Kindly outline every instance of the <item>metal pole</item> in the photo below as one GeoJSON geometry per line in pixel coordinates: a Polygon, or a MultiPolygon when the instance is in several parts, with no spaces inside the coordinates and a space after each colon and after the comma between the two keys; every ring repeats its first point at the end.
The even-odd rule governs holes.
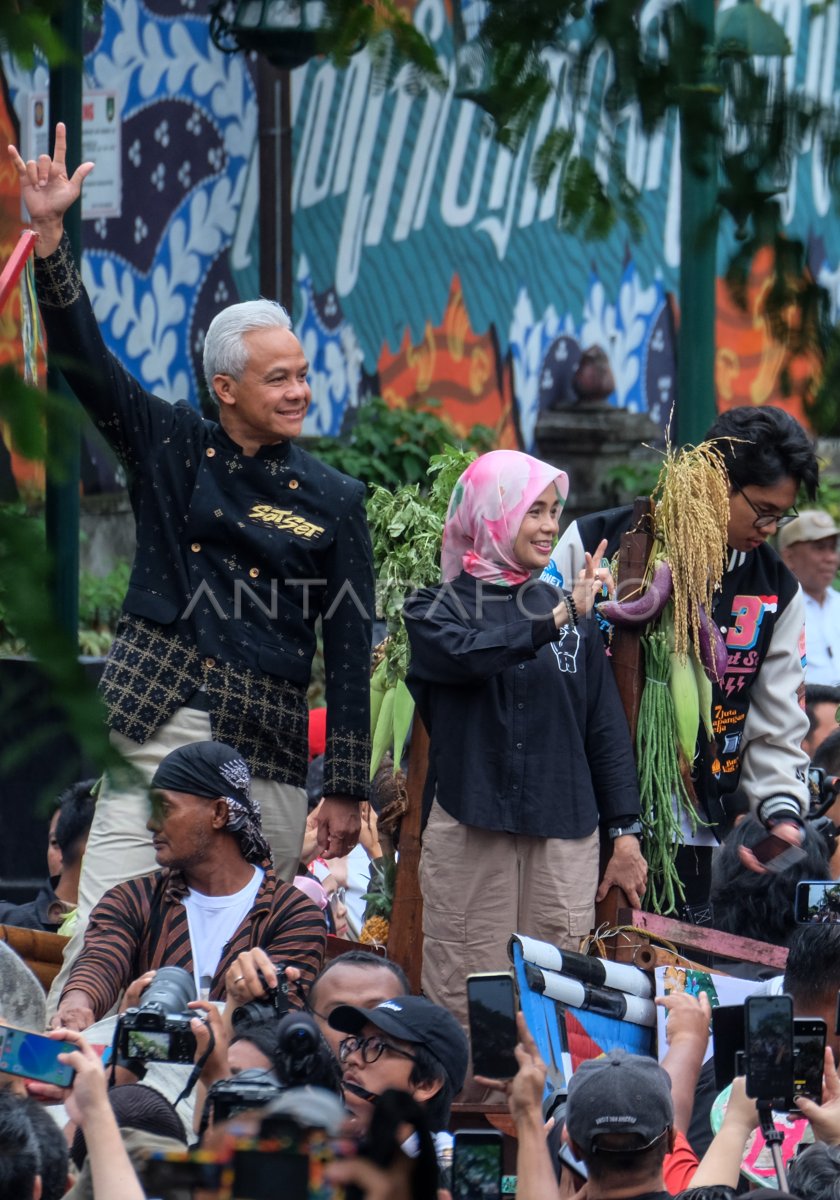
{"type": "Polygon", "coordinates": [[[291,75],[289,70],[279,69],[260,55],[257,68],[260,188],[259,234],[260,242],[260,291],[263,296],[279,300],[291,312],[293,300],[291,191],[292,180],[291,75]]]}
{"type": "Polygon", "coordinates": [[[714,0],[685,0],[689,19],[702,28],[706,47],[698,87],[691,93],[690,102],[699,118],[688,131],[683,120],[681,131],[680,327],[678,343],[678,388],[676,410],[677,439],[681,443],[698,443],[716,417],[715,377],[715,294],[717,235],[718,149],[714,128],[718,98],[710,87],[715,81],[714,54],[714,0]]]}
{"type": "MultiPolygon", "coordinates": [[[[50,415],[47,429],[48,457],[45,504],[46,536],[54,567],[53,594],[56,618],[61,627],[75,640],[78,632],[80,434],[78,424],[73,418],[50,415]]],[[[51,140],[54,145],[54,124],[62,119],[67,127],[67,162],[71,172],[82,160],[81,135],[82,113],[82,0],[66,0],[52,21],[69,52],[66,63],[50,70],[49,81],[51,140]]],[[[77,204],[66,214],[64,224],[78,262],[81,254],[81,205],[77,204]]],[[[60,373],[50,364],[48,356],[48,389],[66,396],[68,405],[77,403],[60,373]]]]}

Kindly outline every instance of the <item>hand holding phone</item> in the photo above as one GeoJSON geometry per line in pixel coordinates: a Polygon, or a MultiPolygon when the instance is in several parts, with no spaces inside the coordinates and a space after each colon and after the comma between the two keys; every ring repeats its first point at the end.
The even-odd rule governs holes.
{"type": "Polygon", "coordinates": [[[9,1026],[0,1026],[0,1072],[64,1088],[69,1087],[73,1083],[74,1071],[69,1065],[59,1062],[58,1055],[72,1052],[77,1048],[72,1042],[59,1040],[38,1033],[9,1026]]]}
{"type": "Polygon", "coordinates": [[[513,976],[508,972],[476,974],[467,976],[467,991],[473,1074],[500,1080],[513,1078],[519,1068],[514,1052],[518,1039],[516,1021],[517,1003],[513,976]]]}
{"type": "Polygon", "coordinates": [[[781,821],[762,839],[751,848],[742,845],[738,849],[739,857],[744,865],[756,873],[774,872],[779,873],[805,858],[806,852],[801,844],[803,836],[802,831],[793,821],[781,821]]]}

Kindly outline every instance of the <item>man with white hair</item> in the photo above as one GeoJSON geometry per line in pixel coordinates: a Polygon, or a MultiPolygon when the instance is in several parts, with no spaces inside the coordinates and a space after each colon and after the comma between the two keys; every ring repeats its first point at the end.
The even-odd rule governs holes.
{"type": "MultiPolygon", "coordinates": [[[[326,466],[294,444],[310,403],[308,363],[283,307],[265,299],[234,305],[217,315],[207,333],[203,359],[208,386],[219,404],[218,420],[205,419],[187,403],[171,404],[147,392],[107,350],[64,232],[63,215],[77,199],[93,163],[84,163],[68,178],[64,125],[57,125],[54,156],[24,162],[14,147],[9,148],[33,229],[39,234],[35,268],[38,297],[52,356],[125,468],[137,529],[137,549],[127,596],[100,687],[114,746],[149,780],[165,755],[178,746],[211,738],[234,745],[247,762],[279,877],[294,877],[306,820],[307,690],[316,642],[315,621],[322,616],[328,717],[323,805],[319,813],[319,851],[326,857],[345,856],[359,839],[359,801],[367,796],[369,753],[369,669],[373,576],[362,484],[326,466]]],[[[141,790],[127,791],[107,779],[100,793],[80,885],[80,928],[69,954],[79,946],[87,915],[106,889],[155,869],[154,855],[145,827],[149,804],[141,790]]]]}

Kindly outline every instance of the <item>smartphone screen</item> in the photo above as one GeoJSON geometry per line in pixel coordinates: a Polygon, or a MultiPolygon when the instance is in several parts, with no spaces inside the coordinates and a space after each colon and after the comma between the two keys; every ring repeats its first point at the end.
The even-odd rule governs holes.
{"type": "Polygon", "coordinates": [[[519,1068],[513,1051],[517,1042],[516,1017],[517,1006],[513,978],[510,973],[476,974],[467,976],[467,989],[470,1039],[474,1074],[497,1079],[513,1078],[519,1068]]]}
{"type": "Polygon", "coordinates": [[[794,915],[797,922],[806,923],[833,923],[840,922],[840,883],[833,881],[802,881],[797,884],[794,915]]]}
{"type": "Polygon", "coordinates": [[[502,1178],[502,1136],[498,1131],[492,1130],[469,1131],[469,1130],[455,1132],[452,1165],[452,1200],[501,1200],[502,1178]]]}
{"type": "Polygon", "coordinates": [[[793,1027],[794,1045],[794,1060],[793,1097],[804,1096],[818,1104],[822,1103],[822,1086],[827,1029],[825,1020],[815,1018],[795,1018],[793,1027]]]}
{"type": "Polygon", "coordinates": [[[806,853],[803,847],[794,845],[782,838],[771,833],[752,847],[752,851],[759,863],[763,865],[768,871],[779,872],[784,870],[805,858],[806,853]]]}
{"type": "Polygon", "coordinates": [[[758,1100],[777,1100],[791,1106],[793,1089],[793,1017],[791,997],[786,995],[772,996],[752,996],[745,1001],[745,1040],[747,1059],[747,1095],[758,1100]]]}
{"type": "Polygon", "coordinates": [[[715,1081],[717,1090],[721,1091],[730,1084],[738,1072],[736,1062],[738,1052],[744,1050],[745,1021],[743,1005],[716,1006],[712,1010],[712,1029],[715,1081]]]}
{"type": "Polygon", "coordinates": [[[17,1076],[65,1087],[70,1087],[75,1073],[71,1067],[57,1061],[58,1054],[73,1052],[77,1047],[72,1043],[54,1040],[40,1034],[0,1025],[0,1071],[17,1076]]]}

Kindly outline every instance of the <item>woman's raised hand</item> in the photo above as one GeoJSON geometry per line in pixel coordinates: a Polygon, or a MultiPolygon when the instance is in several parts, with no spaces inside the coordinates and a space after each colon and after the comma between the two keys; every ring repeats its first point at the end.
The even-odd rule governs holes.
{"type": "Polygon", "coordinates": [[[572,591],[572,598],[580,616],[589,615],[598,594],[605,584],[609,591],[613,590],[612,576],[609,569],[600,565],[608,543],[603,538],[593,554],[585,553],[585,567],[579,572],[572,591]]]}

